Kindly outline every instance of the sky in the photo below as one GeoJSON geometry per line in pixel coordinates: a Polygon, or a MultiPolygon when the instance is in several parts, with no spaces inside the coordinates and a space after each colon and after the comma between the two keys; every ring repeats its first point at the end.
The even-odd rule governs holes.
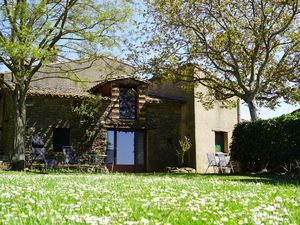
{"type": "MultiPolygon", "coordinates": [[[[300,105],[293,105],[287,104],[282,102],[279,107],[278,107],[274,110],[273,110],[266,108],[260,108],[259,111],[259,117],[262,119],[267,119],[290,113],[294,111],[295,110],[300,108],[300,105]]],[[[241,119],[248,120],[250,120],[250,114],[247,106],[243,104],[241,104],[241,112],[240,110],[241,115],[241,119]]]]}

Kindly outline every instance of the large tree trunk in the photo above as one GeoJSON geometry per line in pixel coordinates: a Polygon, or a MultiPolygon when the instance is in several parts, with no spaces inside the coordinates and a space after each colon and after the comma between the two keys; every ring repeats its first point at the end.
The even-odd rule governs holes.
{"type": "Polygon", "coordinates": [[[247,102],[247,104],[249,109],[251,120],[251,121],[255,121],[259,119],[257,112],[257,107],[255,101],[256,100],[251,100],[247,102]]]}
{"type": "Polygon", "coordinates": [[[14,146],[12,157],[12,169],[15,170],[23,170],[25,167],[25,136],[26,122],[26,118],[25,91],[18,85],[17,84],[13,93],[13,105],[14,110],[13,114],[14,120],[14,143],[13,148],[14,146]]]}

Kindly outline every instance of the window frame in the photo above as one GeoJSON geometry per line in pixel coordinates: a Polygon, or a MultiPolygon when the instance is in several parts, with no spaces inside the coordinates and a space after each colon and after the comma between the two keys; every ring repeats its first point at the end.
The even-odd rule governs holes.
{"type": "Polygon", "coordinates": [[[228,153],[229,149],[228,148],[228,132],[220,131],[216,131],[214,132],[215,134],[215,152],[217,152],[228,153]],[[223,145],[220,150],[221,151],[217,151],[216,147],[218,143],[217,142],[217,135],[222,135],[222,145],[223,145]]]}
{"type": "MultiPolygon", "coordinates": [[[[134,120],[138,118],[138,101],[139,97],[137,92],[137,88],[121,86],[119,88],[119,95],[118,99],[119,105],[119,119],[126,120],[134,120]],[[121,105],[121,100],[124,101],[124,97],[121,97],[121,90],[127,90],[126,93],[127,94],[128,92],[132,90],[134,93],[134,112],[131,113],[134,115],[130,116],[123,116],[121,112],[121,107],[124,107],[122,106],[121,105]]],[[[126,107],[131,106],[131,102],[128,106],[126,107]]],[[[126,106],[126,101],[125,104],[126,106]]]]}
{"type": "MultiPolygon", "coordinates": [[[[132,132],[134,136],[134,164],[130,166],[141,166],[146,167],[146,159],[147,155],[146,148],[146,131],[142,129],[116,129],[110,128],[112,129],[107,129],[107,135],[108,137],[108,132],[112,132],[113,135],[112,136],[113,144],[112,142],[113,149],[109,149],[112,150],[113,150],[113,165],[119,165],[117,162],[117,154],[119,142],[118,137],[118,132],[132,132]],[[142,134],[143,138],[143,164],[139,164],[138,153],[138,149],[137,151],[138,145],[138,133],[142,134]]],[[[108,149],[108,145],[107,147],[108,142],[108,138],[107,140],[106,147],[106,152],[108,149]]]]}

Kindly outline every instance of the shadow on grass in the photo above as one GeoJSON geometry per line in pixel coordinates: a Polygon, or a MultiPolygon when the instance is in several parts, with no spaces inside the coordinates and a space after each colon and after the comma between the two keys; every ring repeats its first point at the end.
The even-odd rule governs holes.
{"type": "MultiPolygon", "coordinates": [[[[105,174],[108,176],[118,176],[116,175],[143,177],[157,177],[161,178],[165,177],[187,179],[218,179],[226,181],[232,181],[250,183],[260,183],[272,185],[293,185],[300,186],[300,176],[293,176],[285,175],[287,176],[272,174],[213,174],[209,174],[187,173],[171,173],[161,172],[155,173],[157,172],[147,173],[106,173],[84,172],[73,170],[33,170],[31,171],[27,171],[24,173],[33,175],[36,174],[51,174],[55,175],[64,174],[72,174],[82,175],[86,174],[86,175],[90,174],[94,175],[101,174],[105,174]]],[[[9,171],[6,172],[10,173],[9,171]]]]}
{"type": "Polygon", "coordinates": [[[222,180],[253,183],[260,183],[274,185],[300,185],[300,176],[294,176],[294,177],[286,175],[287,176],[272,174],[204,174],[172,173],[138,173],[140,174],[135,174],[135,176],[141,176],[148,177],[146,176],[159,177],[175,177],[187,179],[209,179],[214,178],[222,180]]]}
{"type": "Polygon", "coordinates": [[[300,184],[300,176],[281,175],[271,174],[252,174],[238,175],[238,174],[235,176],[231,176],[228,180],[241,182],[256,183],[260,183],[272,185],[283,185],[281,186],[292,185],[299,186],[300,184]]]}

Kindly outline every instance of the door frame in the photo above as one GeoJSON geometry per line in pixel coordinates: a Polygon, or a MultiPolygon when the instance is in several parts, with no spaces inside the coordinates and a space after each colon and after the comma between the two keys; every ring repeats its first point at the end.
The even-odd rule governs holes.
{"type": "Polygon", "coordinates": [[[147,138],[146,140],[147,135],[147,131],[144,129],[136,129],[116,128],[108,128],[107,131],[107,135],[109,131],[113,131],[114,141],[114,161],[113,159],[114,164],[108,164],[107,167],[110,171],[115,172],[146,172],[147,170],[147,138]],[[134,164],[132,165],[125,165],[119,164],[121,165],[116,164],[117,154],[117,148],[118,144],[117,133],[118,131],[125,132],[133,132],[134,134],[134,150],[133,148],[134,156],[134,164]],[[143,132],[144,144],[143,142],[144,147],[143,150],[144,160],[144,164],[142,165],[138,165],[137,162],[137,156],[138,158],[137,151],[137,145],[136,132],[143,132]]]}

